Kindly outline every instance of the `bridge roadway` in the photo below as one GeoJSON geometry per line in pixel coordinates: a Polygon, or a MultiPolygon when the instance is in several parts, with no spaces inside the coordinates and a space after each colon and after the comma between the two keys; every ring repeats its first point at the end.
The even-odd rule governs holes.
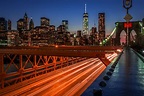
{"type": "MultiPolygon", "coordinates": [[[[38,82],[33,83],[21,88],[15,89],[13,85],[11,88],[11,90],[9,90],[5,89],[2,91],[0,91],[1,92],[0,95],[3,96],[71,96],[76,95],[80,96],[82,93],[91,83],[96,78],[105,70],[106,66],[97,58],[91,58],[86,60],[85,60],[76,64],[51,72],[50,73],[45,75],[46,78],[38,81],[38,82]],[[7,92],[5,91],[7,90],[7,92]]],[[[114,55],[107,55],[107,58],[111,61],[115,58],[116,54],[112,54],[114,55]]],[[[23,81],[22,84],[24,83],[23,81]]]]}
{"type": "MultiPolygon", "coordinates": [[[[113,72],[111,76],[109,76],[110,78],[109,80],[104,80],[103,78],[104,76],[108,76],[106,73],[110,71],[108,70],[111,69],[111,65],[109,65],[106,69],[85,91],[82,95],[83,96],[94,96],[93,94],[93,90],[102,90],[102,96],[144,96],[144,64],[140,58],[131,50],[133,49],[126,49],[122,55],[113,72]],[[102,81],[103,81],[107,84],[105,85],[107,86],[103,87],[98,84],[102,81]]],[[[97,96],[96,94],[95,96],[97,96]]]]}

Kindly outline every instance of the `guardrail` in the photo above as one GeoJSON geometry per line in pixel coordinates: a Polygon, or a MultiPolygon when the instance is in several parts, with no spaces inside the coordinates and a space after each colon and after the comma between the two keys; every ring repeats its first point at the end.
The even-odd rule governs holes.
{"type": "Polygon", "coordinates": [[[75,57],[64,57],[54,56],[34,55],[20,54],[4,53],[5,54],[0,54],[0,88],[2,88],[24,81],[28,79],[33,78],[38,76],[49,72],[52,71],[56,70],[63,67],[68,66],[77,62],[82,61],[80,60],[84,60],[87,58],[75,57]]]}

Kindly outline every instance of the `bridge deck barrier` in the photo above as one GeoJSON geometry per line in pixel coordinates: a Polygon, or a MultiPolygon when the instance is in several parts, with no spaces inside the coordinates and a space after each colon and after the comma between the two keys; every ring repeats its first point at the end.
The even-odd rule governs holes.
{"type": "Polygon", "coordinates": [[[68,50],[67,47],[54,48],[53,50],[47,50],[52,48],[47,48],[42,47],[44,48],[21,48],[4,49],[0,49],[0,89],[3,89],[9,86],[17,84],[26,80],[28,80],[36,77],[40,75],[45,74],[52,70],[56,70],[65,66],[68,66],[77,62],[90,58],[90,57],[99,58],[100,61],[106,66],[109,64],[110,60],[110,58],[114,58],[119,52],[116,49],[118,48],[122,50],[121,47],[98,47],[68,47],[68,50]],[[110,55],[111,53],[111,56],[107,56],[110,55]]]}

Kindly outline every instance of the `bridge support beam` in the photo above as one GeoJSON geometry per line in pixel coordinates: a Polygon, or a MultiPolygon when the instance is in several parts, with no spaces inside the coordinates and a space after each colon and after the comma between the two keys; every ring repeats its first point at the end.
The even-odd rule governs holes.
{"type": "Polygon", "coordinates": [[[97,55],[97,56],[102,62],[105,66],[107,66],[111,63],[110,62],[105,56],[106,55],[97,55]]]}
{"type": "Polygon", "coordinates": [[[4,88],[4,74],[5,76],[4,71],[4,67],[3,54],[0,54],[0,89],[3,88],[4,88]]]}

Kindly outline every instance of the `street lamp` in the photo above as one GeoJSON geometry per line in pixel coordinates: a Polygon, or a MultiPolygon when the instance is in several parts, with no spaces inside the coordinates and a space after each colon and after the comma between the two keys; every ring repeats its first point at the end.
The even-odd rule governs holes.
{"type": "Polygon", "coordinates": [[[132,6],[132,0],[123,0],[123,6],[126,10],[127,8],[127,13],[128,15],[128,11],[132,6]]]}
{"type": "MultiPolygon", "coordinates": [[[[129,22],[133,17],[129,14],[129,10],[132,6],[132,0],[123,0],[123,7],[127,10],[126,15],[124,18],[126,20],[127,24],[128,25],[128,24],[129,22]]],[[[127,47],[129,44],[129,31],[128,27],[130,26],[128,26],[127,26],[127,32],[126,32],[127,34],[126,38],[127,36],[127,42],[126,40],[127,43],[127,47]]]]}

